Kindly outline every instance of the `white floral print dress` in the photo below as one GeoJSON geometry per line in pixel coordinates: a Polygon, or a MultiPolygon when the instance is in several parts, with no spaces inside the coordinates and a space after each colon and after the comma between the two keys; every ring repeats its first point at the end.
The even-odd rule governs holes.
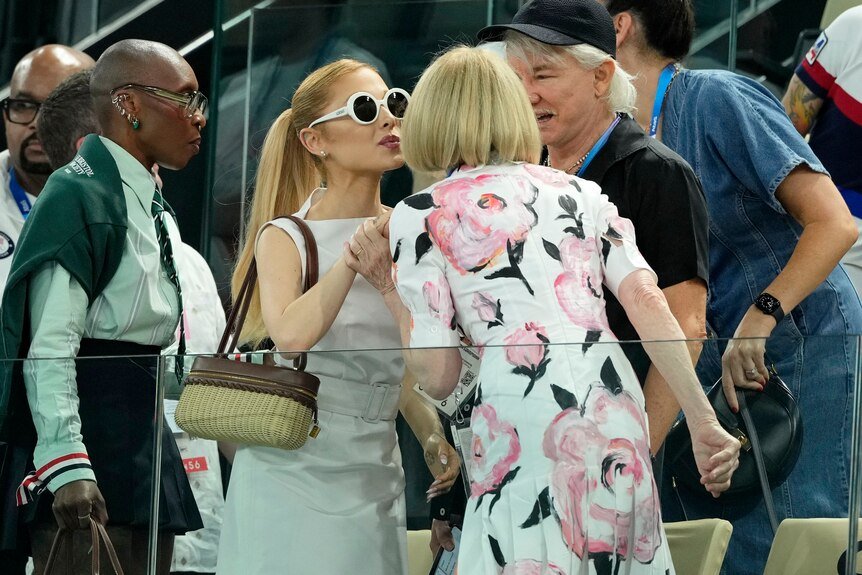
{"type": "Polygon", "coordinates": [[[398,204],[390,221],[390,238],[395,264],[393,272],[399,294],[412,315],[411,347],[459,346],[460,331],[482,352],[479,397],[472,418],[471,495],[467,505],[458,569],[460,575],[566,575],[671,574],[673,569],[661,524],[658,496],[652,475],[644,401],[636,376],[606,323],[603,289],[616,293],[622,279],[637,269],[651,270],[635,246],[634,230],[593,183],[547,168],[523,163],[460,169],[446,179],[398,204]]]}

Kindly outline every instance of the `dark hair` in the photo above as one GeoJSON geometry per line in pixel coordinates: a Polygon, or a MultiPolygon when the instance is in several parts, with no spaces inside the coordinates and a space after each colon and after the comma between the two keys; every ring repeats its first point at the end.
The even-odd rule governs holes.
{"type": "Polygon", "coordinates": [[[695,25],[694,13],[691,0],[607,0],[606,6],[612,17],[627,10],[638,20],[644,31],[644,38],[649,48],[668,58],[680,61],[688,54],[694,33],[695,25]]]}
{"type": "Polygon", "coordinates": [[[88,134],[99,132],[99,127],[90,93],[90,81],[93,70],[85,70],[73,74],[57,86],[41,105],[37,125],[37,133],[52,168],[55,169],[70,162],[77,153],[76,144],[78,139],[88,134]]]}

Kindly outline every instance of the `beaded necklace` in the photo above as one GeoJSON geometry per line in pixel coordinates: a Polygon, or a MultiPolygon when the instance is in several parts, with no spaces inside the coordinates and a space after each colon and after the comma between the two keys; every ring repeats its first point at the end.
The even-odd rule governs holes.
{"type": "MultiPolygon", "coordinates": [[[[586,159],[589,154],[589,150],[588,152],[575,162],[569,169],[565,170],[566,173],[571,173],[583,163],[586,159]]],[[[544,165],[551,168],[550,159],[550,154],[547,154],[546,159],[545,157],[544,165]]]]}

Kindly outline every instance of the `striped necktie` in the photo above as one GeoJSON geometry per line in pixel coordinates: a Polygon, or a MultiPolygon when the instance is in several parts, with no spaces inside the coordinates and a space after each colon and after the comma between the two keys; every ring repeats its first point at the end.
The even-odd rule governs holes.
{"type": "Polygon", "coordinates": [[[180,331],[178,351],[175,363],[175,370],[179,384],[183,382],[183,357],[186,351],[185,333],[184,324],[182,292],[175,264],[172,246],[167,227],[164,220],[164,213],[168,212],[175,217],[173,211],[165,201],[157,186],[154,191],[152,206],[152,214],[154,219],[156,235],[160,248],[160,259],[170,281],[176,289],[180,318],[179,323],[180,331]]]}

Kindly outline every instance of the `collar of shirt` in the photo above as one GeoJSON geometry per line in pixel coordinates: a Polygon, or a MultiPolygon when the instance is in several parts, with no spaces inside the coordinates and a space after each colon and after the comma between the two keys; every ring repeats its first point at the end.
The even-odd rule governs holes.
{"type": "Polygon", "coordinates": [[[508,168],[514,165],[522,165],[526,163],[521,161],[504,162],[496,161],[495,162],[492,156],[492,162],[486,165],[470,166],[463,164],[453,169],[445,178],[451,180],[475,176],[474,172],[481,171],[480,173],[485,173],[500,168],[508,168]]]}
{"type": "Polygon", "coordinates": [[[119,145],[107,138],[100,136],[101,140],[105,145],[115,161],[122,180],[132,190],[146,212],[150,214],[156,184],[152,173],[147,169],[135,158],[119,145]]]}
{"type": "Polygon", "coordinates": [[[596,182],[601,182],[606,173],[614,164],[649,145],[650,139],[634,119],[627,115],[623,114],[619,123],[610,135],[605,145],[580,177],[596,182]]]}

